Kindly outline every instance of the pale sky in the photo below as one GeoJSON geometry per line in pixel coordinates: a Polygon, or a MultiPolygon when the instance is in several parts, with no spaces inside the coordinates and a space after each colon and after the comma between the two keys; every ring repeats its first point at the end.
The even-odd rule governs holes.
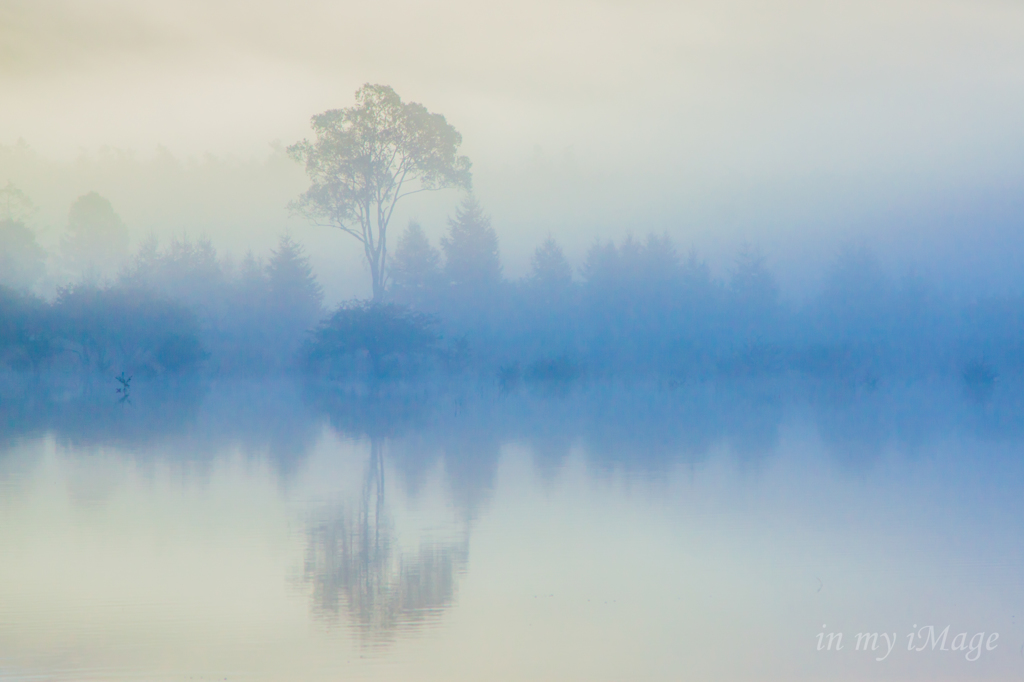
{"type": "MultiPolygon", "coordinates": [[[[365,82],[391,84],[401,96],[442,114],[464,135],[463,152],[473,160],[475,189],[499,232],[509,275],[522,274],[532,249],[549,233],[561,240],[576,263],[592,240],[667,229],[685,249],[694,244],[714,257],[744,240],[761,245],[781,270],[846,238],[876,239],[897,254],[934,246],[937,258],[963,254],[961,231],[982,229],[995,252],[1004,255],[1024,217],[1018,196],[1024,170],[1024,5],[1018,2],[945,0],[610,2],[217,2],[117,0],[78,2],[0,0],[0,145],[23,139],[41,157],[66,164],[108,146],[151,159],[161,145],[177,158],[266,159],[273,141],[288,145],[307,135],[310,115],[351,104],[354,91],[365,82]]],[[[197,209],[192,219],[224,244],[245,245],[247,210],[302,233],[281,205],[304,187],[297,165],[272,201],[259,189],[248,209],[239,208],[240,194],[223,206],[197,209]]],[[[142,204],[138,193],[112,181],[101,190],[136,230],[171,219],[146,213],[172,201],[142,204]]],[[[61,189],[43,189],[40,178],[9,178],[30,190],[55,225],[88,179],[68,180],[61,189]]],[[[436,237],[459,197],[449,192],[406,206],[402,220],[417,216],[436,237]]],[[[317,242],[320,252],[336,241],[341,252],[355,251],[338,237],[317,242]]]]}

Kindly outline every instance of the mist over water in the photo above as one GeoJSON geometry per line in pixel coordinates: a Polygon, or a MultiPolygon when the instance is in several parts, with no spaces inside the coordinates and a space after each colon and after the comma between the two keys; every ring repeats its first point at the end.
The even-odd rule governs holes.
{"type": "Polygon", "coordinates": [[[1013,680],[1024,670],[1021,585],[1024,316],[1022,161],[1024,10],[1009,2],[665,3],[325,3],[33,3],[0,4],[0,680],[220,679],[510,680],[1013,680]]]}

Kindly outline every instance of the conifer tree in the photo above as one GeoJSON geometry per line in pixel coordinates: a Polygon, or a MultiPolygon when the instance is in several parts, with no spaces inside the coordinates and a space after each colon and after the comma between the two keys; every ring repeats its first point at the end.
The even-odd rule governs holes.
{"type": "Polygon", "coordinates": [[[498,239],[489,219],[476,199],[470,195],[457,209],[455,219],[449,219],[449,233],[441,242],[445,257],[444,274],[449,286],[468,292],[491,289],[499,285],[502,280],[502,268],[499,254],[498,239]]]}
{"type": "Polygon", "coordinates": [[[431,245],[427,236],[419,224],[412,220],[399,241],[392,261],[390,277],[391,288],[395,298],[406,303],[421,304],[436,290],[441,279],[441,256],[439,251],[431,245]]]}
{"type": "Polygon", "coordinates": [[[304,330],[319,320],[323,302],[323,291],[301,246],[286,235],[280,238],[277,248],[273,251],[267,266],[269,303],[272,313],[291,323],[297,324],[304,330]]]}

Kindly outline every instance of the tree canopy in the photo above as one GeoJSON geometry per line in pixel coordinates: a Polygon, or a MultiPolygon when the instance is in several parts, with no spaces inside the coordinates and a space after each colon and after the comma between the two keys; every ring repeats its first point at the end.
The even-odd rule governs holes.
{"type": "Polygon", "coordinates": [[[389,363],[409,362],[435,351],[439,337],[435,329],[438,321],[432,316],[416,312],[406,306],[390,303],[375,303],[351,302],[341,306],[314,331],[307,345],[306,361],[309,366],[322,368],[341,358],[365,352],[369,359],[373,376],[379,378],[387,372],[389,363]]]}
{"type": "Polygon", "coordinates": [[[329,110],[311,118],[316,140],[304,140],[287,149],[292,158],[304,163],[311,182],[309,189],[290,205],[293,210],[316,223],[338,228],[361,243],[372,277],[373,299],[380,302],[385,292],[388,273],[387,230],[397,202],[408,195],[424,191],[451,188],[469,189],[471,185],[470,160],[457,154],[462,137],[440,114],[431,113],[421,104],[403,102],[390,86],[366,84],[356,92],[356,105],[350,108],[329,110]]]}
{"type": "Polygon", "coordinates": [[[107,199],[93,191],[79,197],[70,208],[68,220],[68,231],[62,242],[61,248],[69,266],[77,273],[87,275],[110,274],[117,271],[127,258],[129,251],[129,234],[126,226],[107,199]]]}
{"type": "Polygon", "coordinates": [[[10,182],[0,190],[0,285],[16,288],[31,288],[45,272],[45,251],[37,242],[35,234],[26,224],[36,210],[28,196],[10,182]]]}

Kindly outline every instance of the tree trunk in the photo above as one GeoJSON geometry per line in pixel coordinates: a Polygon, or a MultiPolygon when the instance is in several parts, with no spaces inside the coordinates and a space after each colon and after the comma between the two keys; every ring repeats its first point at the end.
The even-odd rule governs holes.
{"type": "Polygon", "coordinates": [[[384,287],[381,278],[378,274],[374,274],[373,279],[373,288],[372,299],[373,303],[381,303],[384,298],[384,287]]]}
{"type": "Polygon", "coordinates": [[[372,299],[373,303],[381,303],[384,298],[384,269],[381,264],[379,256],[368,252],[367,255],[371,271],[372,287],[372,299]]]}

